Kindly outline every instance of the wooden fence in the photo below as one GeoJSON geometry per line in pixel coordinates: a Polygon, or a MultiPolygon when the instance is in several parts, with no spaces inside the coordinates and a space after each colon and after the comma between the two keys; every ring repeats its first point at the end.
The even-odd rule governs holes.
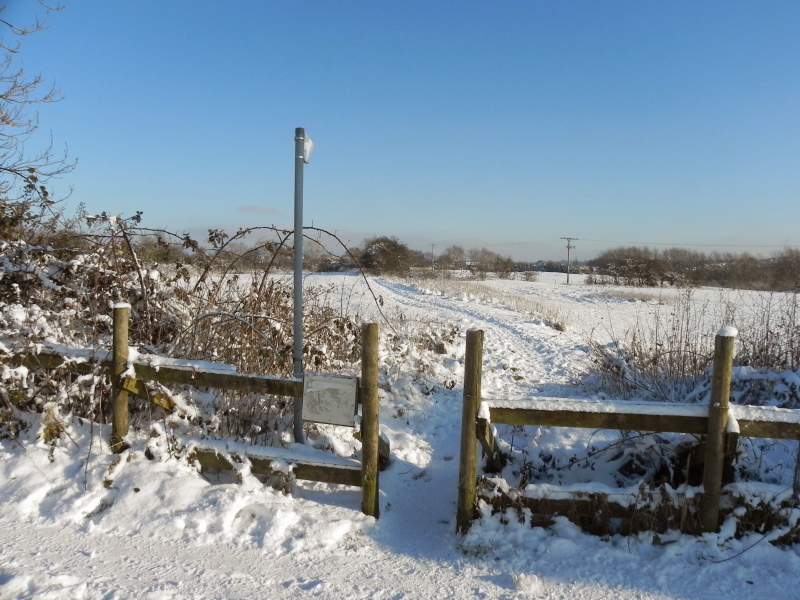
{"type": "MultiPolygon", "coordinates": [[[[734,456],[739,436],[800,440],[800,411],[767,407],[729,405],[730,384],[735,328],[723,328],[716,337],[711,400],[709,406],[657,403],[637,404],[629,402],[595,402],[550,398],[532,398],[528,400],[481,400],[481,374],[483,343],[483,332],[478,330],[467,331],[457,512],[457,530],[464,534],[477,514],[478,491],[477,447],[482,446],[488,471],[499,471],[507,461],[495,437],[492,424],[529,425],[700,434],[706,437],[702,492],[699,505],[699,517],[702,531],[716,531],[719,525],[723,467],[734,456]]],[[[579,519],[596,515],[600,503],[609,518],[631,519],[633,507],[623,499],[617,501],[608,494],[599,499],[597,494],[559,492],[555,497],[525,497],[523,493],[512,499],[496,495],[482,498],[498,507],[525,506],[538,515],[561,514],[579,519]]]]}
{"type": "MultiPolygon", "coordinates": [[[[268,475],[274,474],[271,463],[277,460],[292,464],[295,477],[300,479],[362,487],[361,509],[366,514],[377,518],[379,514],[379,462],[388,458],[389,446],[379,435],[378,370],[378,324],[363,324],[362,329],[362,371],[357,390],[357,401],[361,406],[362,461],[315,452],[294,452],[281,448],[233,445],[226,450],[219,443],[194,441],[191,459],[197,461],[203,469],[233,469],[232,461],[241,461],[245,456],[251,464],[251,473],[268,475]]],[[[111,356],[99,362],[100,371],[109,373],[112,381],[112,427],[110,442],[113,452],[120,452],[126,448],[124,440],[128,432],[129,395],[134,394],[161,406],[168,411],[174,408],[167,396],[149,393],[144,382],[151,381],[167,384],[179,384],[295,398],[303,396],[304,382],[302,378],[281,378],[237,373],[225,364],[215,368],[202,365],[180,366],[129,361],[128,328],[130,306],[118,303],[113,310],[113,342],[111,356]]],[[[79,372],[90,373],[96,366],[88,362],[68,362],[58,349],[14,356],[13,361],[27,366],[48,368],[67,367],[79,372]]]]}

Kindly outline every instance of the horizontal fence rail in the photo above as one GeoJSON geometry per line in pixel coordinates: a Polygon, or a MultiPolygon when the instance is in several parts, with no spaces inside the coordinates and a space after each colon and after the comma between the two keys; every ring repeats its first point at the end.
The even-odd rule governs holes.
{"type": "MultiPolygon", "coordinates": [[[[134,371],[136,380],[222,389],[267,395],[294,397],[303,393],[303,380],[296,378],[281,378],[269,376],[238,373],[230,366],[201,361],[178,360],[144,355],[136,359],[131,365],[134,371]]],[[[80,374],[88,374],[99,368],[100,372],[110,372],[112,361],[108,352],[100,351],[90,353],[83,349],[74,349],[56,345],[50,346],[42,345],[36,353],[17,353],[7,360],[16,364],[34,368],[43,368],[52,369],[64,367],[80,374]]]]}
{"type": "MultiPolygon", "coordinates": [[[[233,366],[201,361],[179,360],[157,356],[141,355],[129,360],[128,327],[130,308],[127,304],[117,304],[113,311],[114,334],[112,351],[69,348],[61,345],[40,345],[32,352],[17,353],[2,360],[21,366],[50,369],[65,368],[78,374],[101,373],[110,375],[112,380],[112,430],[110,442],[113,451],[120,452],[126,448],[124,439],[128,432],[128,401],[131,393],[171,411],[175,407],[166,395],[151,392],[143,383],[149,381],[160,383],[229,390],[265,395],[303,398],[304,382],[300,377],[284,378],[237,373],[233,366]]],[[[364,324],[362,328],[362,372],[357,393],[362,412],[360,438],[362,442],[362,461],[328,455],[309,448],[309,452],[236,444],[232,442],[187,441],[193,448],[189,458],[205,469],[234,469],[234,462],[249,461],[253,474],[276,475],[270,464],[277,460],[290,464],[295,478],[300,479],[362,487],[362,513],[378,518],[379,476],[380,465],[389,459],[389,443],[380,437],[378,415],[378,324],[364,324]]]]}
{"type": "MultiPolygon", "coordinates": [[[[715,364],[710,405],[589,401],[555,398],[534,398],[523,400],[484,399],[480,397],[480,389],[483,332],[478,330],[467,331],[460,468],[457,509],[457,530],[464,534],[477,514],[477,501],[479,497],[498,509],[525,506],[538,515],[562,514],[574,517],[592,517],[603,511],[608,518],[631,518],[636,509],[636,502],[616,499],[623,492],[554,491],[550,485],[546,494],[534,497],[515,494],[512,499],[495,486],[484,495],[478,493],[478,479],[485,487],[492,488],[490,481],[477,475],[477,446],[483,447],[487,472],[498,472],[505,466],[506,460],[492,426],[497,424],[684,433],[706,436],[703,483],[698,510],[701,527],[704,531],[718,530],[723,465],[733,457],[739,436],[800,440],[800,411],[770,407],[729,405],[728,400],[735,329],[725,328],[718,333],[715,342],[715,364]]],[[[663,516],[678,517],[683,522],[686,518],[686,506],[677,506],[673,498],[656,490],[647,490],[646,495],[659,506],[663,516]]]]}
{"type": "Polygon", "coordinates": [[[240,463],[246,459],[250,464],[250,472],[260,475],[273,475],[277,472],[271,463],[278,461],[292,465],[292,473],[297,479],[345,485],[357,487],[362,487],[362,463],[354,459],[321,454],[317,451],[312,451],[307,454],[299,455],[294,451],[281,448],[262,447],[240,444],[203,442],[199,444],[193,443],[193,449],[189,455],[189,461],[197,461],[203,469],[235,470],[235,463],[240,463]]]}
{"type": "MultiPolygon", "coordinates": [[[[628,430],[701,434],[707,434],[708,407],[703,405],[591,401],[538,397],[533,399],[519,400],[497,400],[487,399],[482,402],[488,409],[491,423],[601,429],[628,430]]],[[[730,405],[728,431],[737,426],[740,436],[800,440],[800,410],[769,407],[730,405]]]]}

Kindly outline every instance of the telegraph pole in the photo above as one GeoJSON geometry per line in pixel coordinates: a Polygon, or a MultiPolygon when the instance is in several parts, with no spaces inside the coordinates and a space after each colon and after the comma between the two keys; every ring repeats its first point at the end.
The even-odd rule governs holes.
{"type": "Polygon", "coordinates": [[[560,238],[567,241],[567,255],[568,259],[567,264],[567,285],[569,284],[570,264],[570,251],[576,247],[570,244],[574,240],[578,240],[578,238],[566,237],[562,237],[560,238]]]}

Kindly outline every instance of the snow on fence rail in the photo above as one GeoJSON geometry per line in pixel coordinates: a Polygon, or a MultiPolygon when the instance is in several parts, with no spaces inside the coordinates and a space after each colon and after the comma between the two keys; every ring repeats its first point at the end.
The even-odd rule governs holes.
{"type": "MultiPolygon", "coordinates": [[[[170,411],[176,408],[166,395],[150,393],[143,382],[153,381],[165,384],[179,384],[295,398],[303,396],[304,382],[303,378],[282,378],[237,373],[233,366],[201,361],[178,360],[157,356],[133,356],[128,345],[128,326],[130,307],[124,303],[114,306],[113,318],[114,328],[112,352],[70,348],[58,345],[39,345],[36,352],[13,355],[9,361],[31,367],[50,368],[67,367],[79,373],[89,373],[98,368],[110,374],[112,382],[112,429],[110,441],[113,452],[122,452],[126,447],[124,439],[128,432],[128,402],[130,394],[137,395],[170,411]]],[[[310,448],[306,450],[259,447],[222,441],[185,441],[192,446],[191,459],[197,461],[203,469],[234,469],[233,461],[249,460],[253,474],[272,475],[283,470],[281,465],[290,464],[297,479],[362,487],[362,513],[378,518],[379,514],[379,462],[389,457],[389,445],[379,436],[378,405],[378,324],[363,324],[362,329],[362,372],[357,389],[357,401],[361,406],[362,460],[327,455],[310,448]]]]}
{"type": "MultiPolygon", "coordinates": [[[[574,519],[595,516],[601,503],[606,517],[631,519],[634,510],[641,510],[643,489],[625,490],[602,489],[600,485],[574,491],[549,485],[539,492],[507,495],[502,485],[479,497],[477,486],[477,447],[482,446],[488,471],[501,471],[507,460],[499,445],[492,424],[525,425],[686,433],[706,435],[703,483],[699,506],[700,527],[705,531],[718,530],[723,467],[735,454],[739,436],[800,440],[800,411],[768,407],[729,405],[730,384],[735,330],[725,327],[716,336],[711,400],[709,406],[654,403],[609,402],[543,398],[524,400],[482,400],[481,393],[483,331],[471,329],[467,334],[457,512],[457,530],[465,534],[476,515],[478,499],[482,499],[500,510],[513,506],[525,506],[538,515],[564,515],[574,519]]],[[[675,499],[663,490],[646,490],[647,506],[657,506],[664,512],[685,521],[687,506],[676,506],[675,499]]]]}

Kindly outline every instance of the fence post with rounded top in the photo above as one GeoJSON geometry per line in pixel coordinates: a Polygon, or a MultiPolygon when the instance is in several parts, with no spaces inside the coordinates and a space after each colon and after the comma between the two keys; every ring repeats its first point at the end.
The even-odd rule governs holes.
{"type": "Polygon", "coordinates": [[[725,454],[725,437],[728,421],[729,401],[734,345],[738,331],[733,327],[725,327],[719,330],[715,338],[715,348],[712,378],[712,387],[708,415],[708,426],[703,483],[703,492],[700,498],[700,518],[702,530],[706,532],[718,531],[719,527],[720,498],[725,454]]]}
{"type": "Polygon", "coordinates": [[[470,329],[467,333],[466,342],[464,387],[463,394],[461,438],[457,506],[457,532],[463,534],[468,531],[475,514],[477,498],[476,488],[477,470],[477,415],[481,397],[481,385],[483,342],[483,330],[470,329]]]}
{"type": "Polygon", "coordinates": [[[127,448],[124,439],[128,432],[129,424],[129,409],[128,404],[129,392],[122,388],[122,375],[126,372],[129,354],[128,333],[129,325],[130,305],[126,303],[116,303],[113,308],[112,370],[111,374],[112,386],[112,429],[110,437],[110,444],[112,452],[119,453],[127,448]]]}
{"type": "Polygon", "coordinates": [[[362,372],[360,386],[362,413],[362,513],[379,518],[379,411],[378,388],[378,325],[374,323],[370,323],[362,325],[362,372]]]}

